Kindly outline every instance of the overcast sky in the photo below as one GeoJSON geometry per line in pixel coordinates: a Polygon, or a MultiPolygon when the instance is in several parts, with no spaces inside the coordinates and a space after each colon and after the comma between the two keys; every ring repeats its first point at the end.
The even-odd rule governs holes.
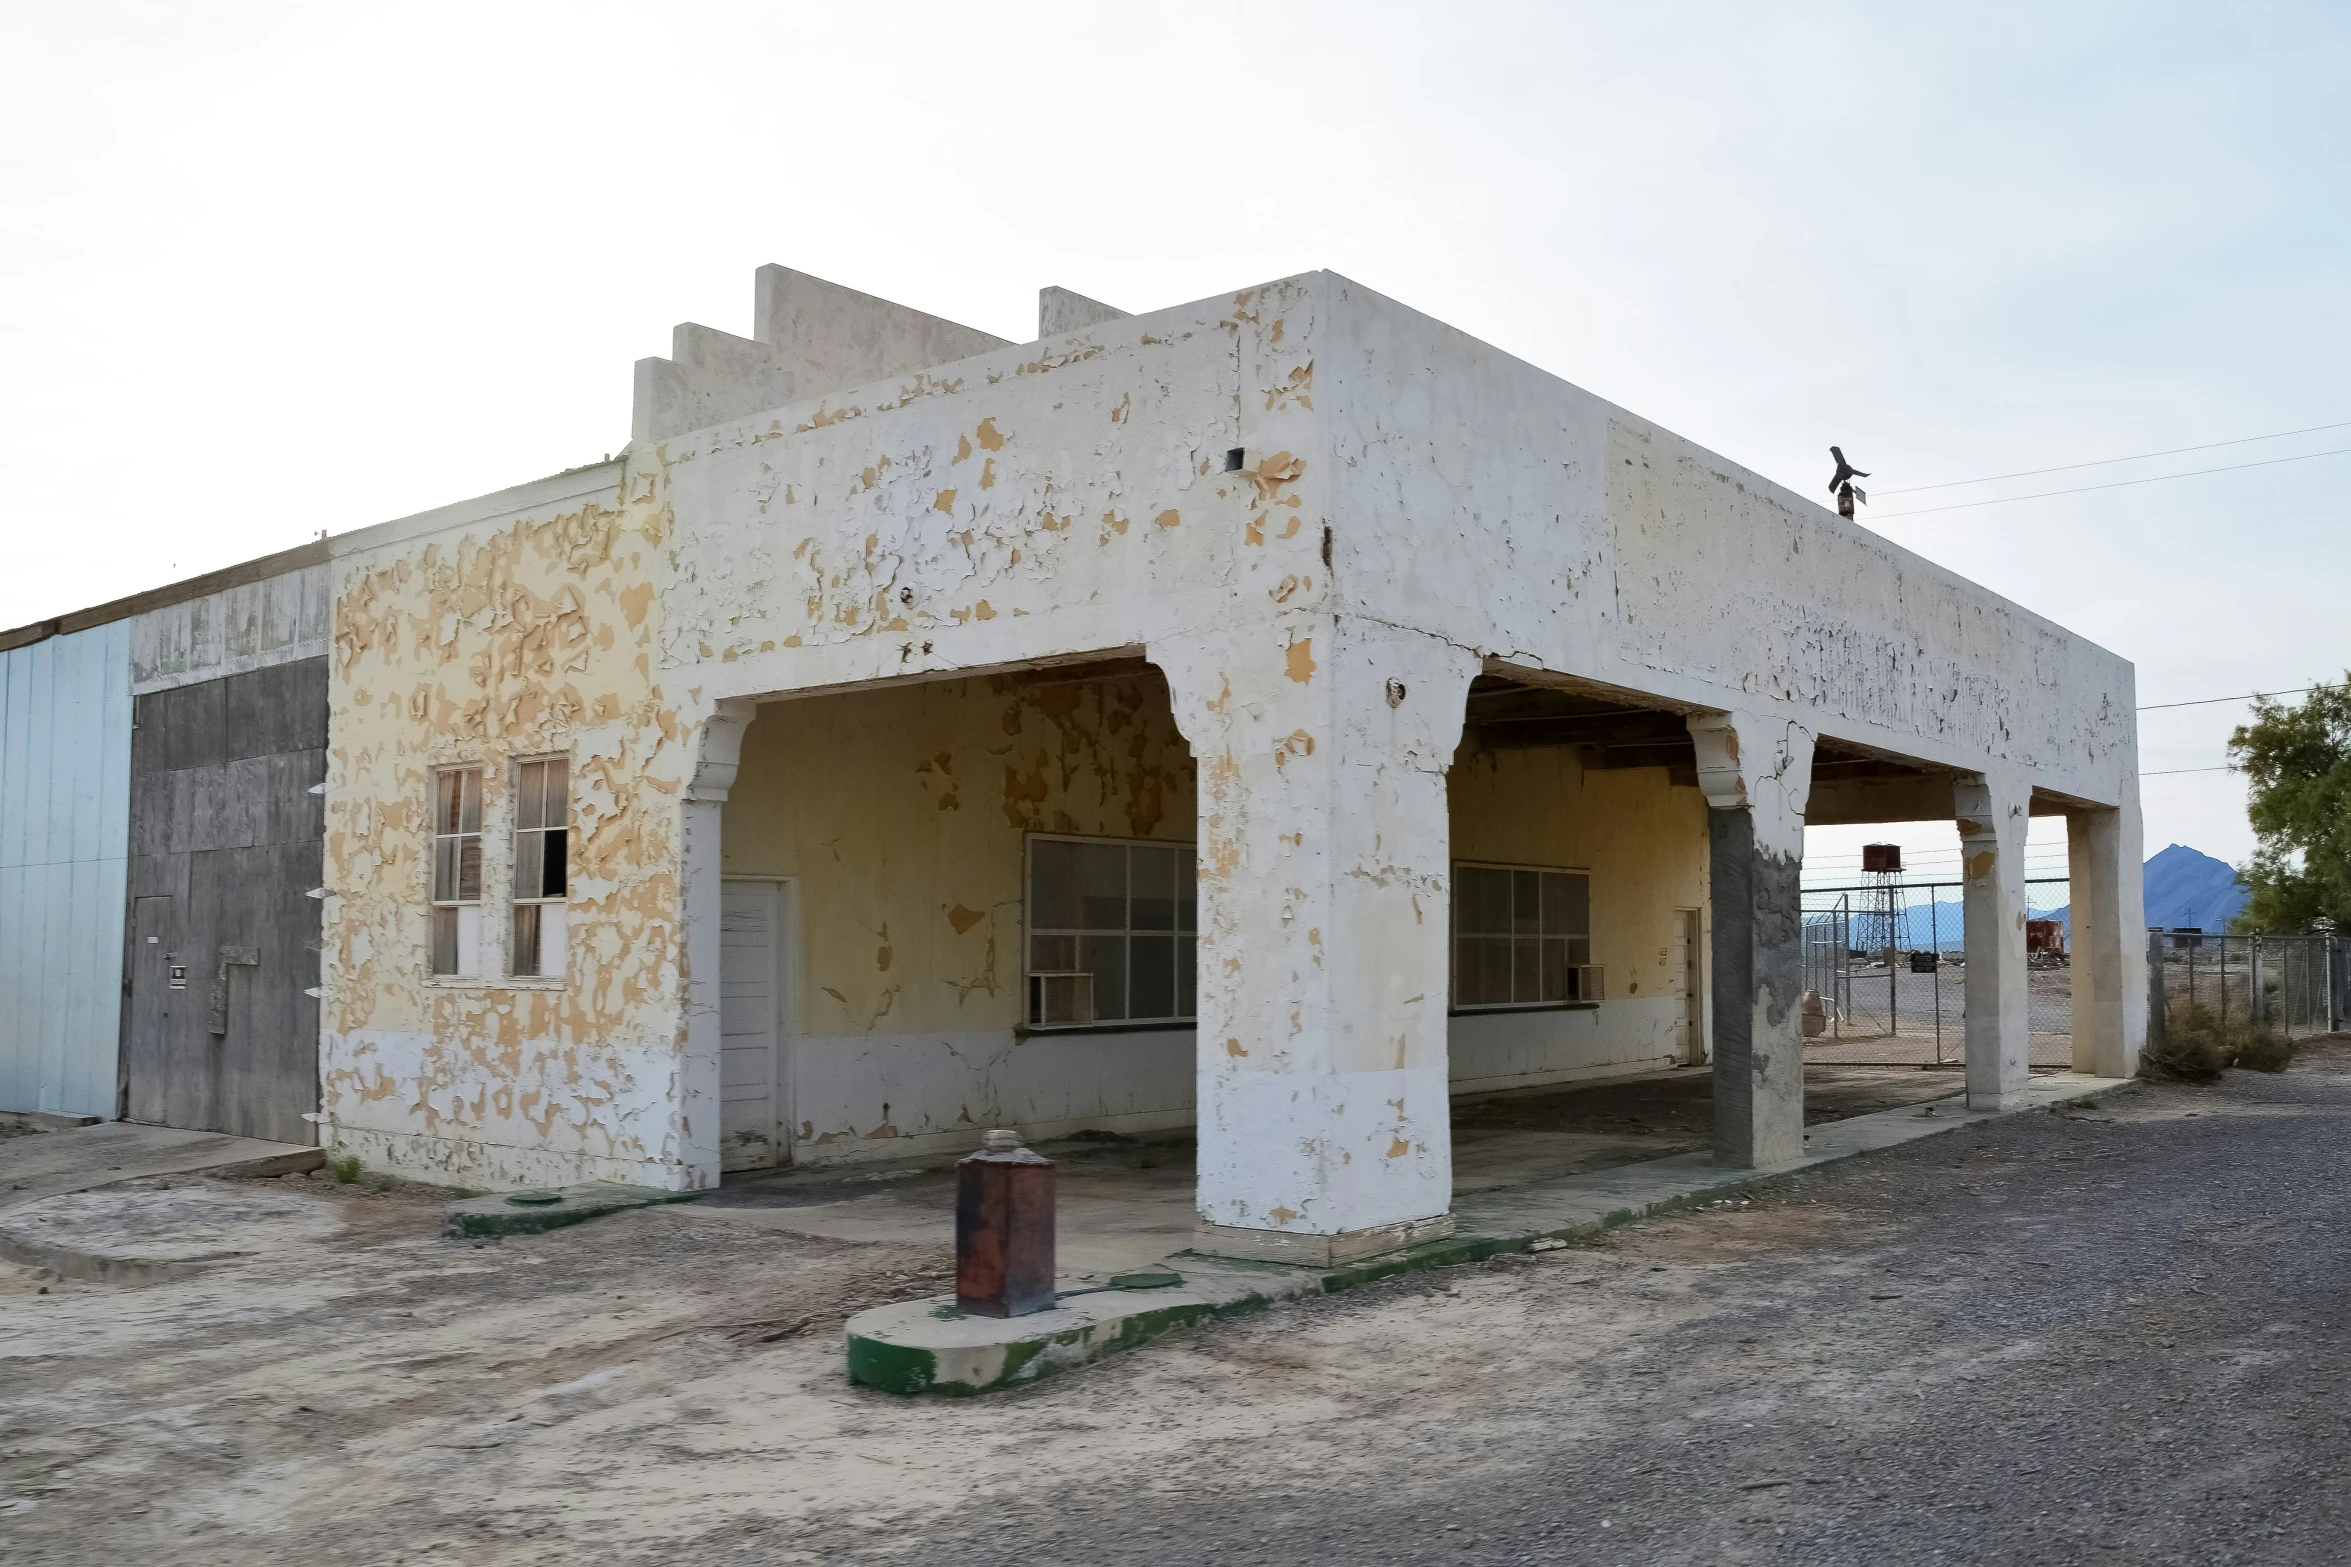
{"type": "MultiPolygon", "coordinates": [[[[2350,421],[2351,13],[2340,6],[1264,5],[100,5],[17,0],[0,10],[0,398],[12,437],[0,625],[17,624],[602,457],[627,441],[632,361],[665,351],[676,320],[748,331],[753,267],[776,260],[1019,340],[1034,336],[1035,289],[1054,282],[1138,311],[1319,267],[1347,273],[1807,493],[1822,490],[1832,441],[1873,472],[1869,525],[2137,661],[2142,703],[2301,685],[2351,666],[2343,455],[2046,499],[1917,514],[1922,507],[2351,447],[2351,427],[2138,463],[1916,495],[1897,490],[2350,421]]],[[[2177,839],[2236,861],[2250,846],[2236,777],[2194,772],[2145,780],[2149,852],[2177,839]]],[[[2147,770],[2216,766],[2237,708],[2145,714],[2147,770]]]]}

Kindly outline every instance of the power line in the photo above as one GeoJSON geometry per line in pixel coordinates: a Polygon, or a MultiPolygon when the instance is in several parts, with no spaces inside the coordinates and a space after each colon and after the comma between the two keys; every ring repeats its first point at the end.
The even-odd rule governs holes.
{"type": "Polygon", "coordinates": [[[1884,521],[1942,512],[2103,490],[2289,463],[2351,453],[2351,446],[2294,456],[2171,474],[2153,476],[2023,495],[1964,502],[1879,515],[1875,520],[1884,521]]]}
{"type": "Polygon", "coordinates": [[[2070,471],[2232,446],[2350,427],[2351,421],[2347,421],[2272,434],[2196,445],[2122,457],[2017,472],[1980,478],[1885,490],[1879,492],[1888,495],[1912,493],[2070,471]]]}
{"type": "Polygon", "coordinates": [[[2216,771],[2225,772],[2236,771],[2232,766],[2223,766],[2144,771],[2138,775],[2143,778],[2150,777],[2212,772],[2216,771]]]}
{"type": "Polygon", "coordinates": [[[2254,692],[2239,696],[2144,705],[2136,709],[2142,712],[2147,711],[2267,699],[2281,696],[2301,694],[2335,688],[2324,685],[2267,692],[2254,692]]]}

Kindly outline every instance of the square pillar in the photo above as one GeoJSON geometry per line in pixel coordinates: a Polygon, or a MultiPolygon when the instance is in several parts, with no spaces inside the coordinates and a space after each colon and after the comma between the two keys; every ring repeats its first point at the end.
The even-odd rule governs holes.
{"type": "Polygon", "coordinates": [[[687,1191],[720,1185],[720,1119],[722,1054],[721,989],[723,892],[722,811],[738,769],[742,739],[757,708],[748,700],[720,700],[700,728],[695,766],[683,795],[680,884],[685,984],[683,1050],[676,1086],[671,1137],[681,1168],[675,1186],[687,1191]]]}
{"type": "Polygon", "coordinates": [[[1199,766],[1198,1251],[1317,1265],[1366,1256],[1450,1233],[1451,1170],[1447,1046],[1450,873],[1446,776],[1463,727],[1467,691],[1483,660],[1457,645],[1356,617],[1287,612],[1255,626],[1203,632],[1152,646],[1199,766]]]}
{"type": "Polygon", "coordinates": [[[2072,1067],[2078,1072],[2117,1077],[2134,1076],[2146,1033],[2146,938],[2136,810],[2084,808],[2068,812],[2071,933],[2069,939],[2073,1016],[2072,1067]]]}
{"type": "Polygon", "coordinates": [[[1714,1149],[1718,1164],[1755,1169],[1797,1160],[1804,1151],[1804,1093],[1800,1001],[1803,985],[1800,890],[1804,825],[1814,745],[1813,733],[1790,721],[1737,713],[1690,717],[1700,785],[1708,804],[1712,938],[1714,1149]]]}
{"type": "Polygon", "coordinates": [[[1965,959],[1964,1020],[1967,1099],[1970,1108],[2001,1109],[2017,1103],[2029,1080],[2029,998],[2026,938],[2025,842],[2029,820],[2030,785],[2020,776],[2001,774],[1962,778],[1954,783],[1954,807],[1962,848],[1965,959]]]}

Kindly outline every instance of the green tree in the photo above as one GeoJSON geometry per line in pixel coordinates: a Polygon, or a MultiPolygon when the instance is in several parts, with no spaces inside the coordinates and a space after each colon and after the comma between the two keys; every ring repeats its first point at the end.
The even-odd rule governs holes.
{"type": "Polygon", "coordinates": [[[2228,745],[2233,763],[2250,780],[2248,817],[2258,839],[2255,854],[2238,874],[2252,893],[2236,927],[2260,932],[2351,931],[2351,673],[2344,684],[2314,688],[2299,704],[2255,699],[2253,722],[2236,728],[2228,745]]]}

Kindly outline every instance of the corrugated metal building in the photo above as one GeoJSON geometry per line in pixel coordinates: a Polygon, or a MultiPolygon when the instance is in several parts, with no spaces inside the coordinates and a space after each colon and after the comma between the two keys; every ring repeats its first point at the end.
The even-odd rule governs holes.
{"type": "Polygon", "coordinates": [[[130,621],[117,620],[0,651],[0,1108],[111,1117],[117,1102],[127,860],[131,724],[130,621]]]}
{"type": "Polygon", "coordinates": [[[317,1106],[317,908],[326,722],[326,651],[331,629],[331,586],[324,542],[0,635],[0,1109],[134,1119],[292,1141],[313,1138],[303,1117],[317,1106]]]}

